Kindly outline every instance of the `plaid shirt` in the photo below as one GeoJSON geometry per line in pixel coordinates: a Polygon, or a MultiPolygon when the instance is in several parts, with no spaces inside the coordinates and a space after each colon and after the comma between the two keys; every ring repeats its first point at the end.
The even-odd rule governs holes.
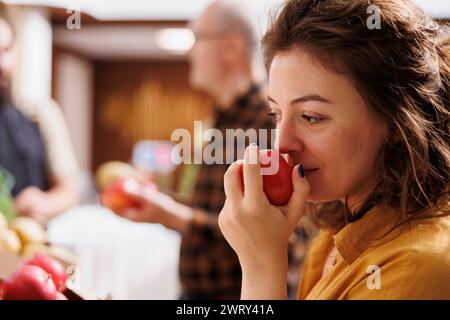
{"type": "MultiPolygon", "coordinates": [[[[191,205],[195,208],[194,219],[190,229],[182,240],[180,258],[180,276],[185,298],[192,299],[239,299],[241,287],[241,270],[237,256],[223,236],[218,225],[218,216],[225,202],[225,196],[223,182],[223,177],[229,165],[225,164],[202,164],[200,168],[197,182],[194,191],[191,205]]],[[[231,108],[225,111],[216,110],[214,127],[223,133],[223,155],[226,160],[226,129],[270,129],[274,128],[273,120],[267,115],[268,107],[257,86],[253,86],[247,94],[237,99],[231,108]]],[[[233,160],[241,159],[235,147],[233,160]]],[[[271,135],[269,130],[267,147],[270,148],[271,135]]],[[[259,141],[247,141],[247,145],[252,142],[261,142],[259,141]]]]}

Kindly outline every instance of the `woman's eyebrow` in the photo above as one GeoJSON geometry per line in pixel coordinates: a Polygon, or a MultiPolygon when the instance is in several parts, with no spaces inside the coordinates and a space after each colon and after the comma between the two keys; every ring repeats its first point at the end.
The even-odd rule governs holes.
{"type": "MultiPolygon", "coordinates": [[[[329,100],[319,95],[313,94],[312,95],[308,95],[300,97],[295,99],[290,102],[290,105],[294,105],[296,104],[303,103],[311,101],[316,101],[330,104],[333,103],[329,100]]],[[[268,100],[273,103],[278,104],[272,97],[268,96],[268,100]]]]}

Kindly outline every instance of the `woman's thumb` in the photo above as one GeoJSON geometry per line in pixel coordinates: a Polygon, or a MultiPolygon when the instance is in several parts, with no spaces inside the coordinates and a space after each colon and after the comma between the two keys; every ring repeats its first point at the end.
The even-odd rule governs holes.
{"type": "Polygon", "coordinates": [[[303,168],[301,164],[295,166],[292,172],[293,193],[292,194],[288,204],[287,217],[291,226],[294,227],[296,226],[300,218],[303,213],[310,190],[310,186],[308,181],[305,177],[303,168]]]}

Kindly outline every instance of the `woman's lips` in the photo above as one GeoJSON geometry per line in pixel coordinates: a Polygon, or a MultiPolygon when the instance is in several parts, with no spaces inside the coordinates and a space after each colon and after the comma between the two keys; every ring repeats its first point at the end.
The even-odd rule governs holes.
{"type": "MultiPolygon", "coordinates": [[[[286,159],[286,160],[291,167],[293,167],[298,164],[300,163],[302,163],[297,160],[294,160],[292,157],[288,156],[284,158],[286,159]]],[[[304,173],[306,177],[315,171],[320,169],[318,168],[305,168],[305,165],[304,167],[304,173]]]]}

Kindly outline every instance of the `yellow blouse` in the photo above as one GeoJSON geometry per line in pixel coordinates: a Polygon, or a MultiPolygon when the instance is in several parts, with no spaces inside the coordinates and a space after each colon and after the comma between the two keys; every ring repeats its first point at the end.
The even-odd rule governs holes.
{"type": "MultiPolygon", "coordinates": [[[[398,214],[393,210],[381,210],[375,207],[359,220],[346,226],[336,234],[322,230],[313,242],[304,263],[302,280],[299,287],[298,299],[450,299],[450,216],[429,218],[412,221],[392,230],[398,223],[398,214]],[[324,266],[334,246],[337,254],[331,266],[324,271],[324,266]]],[[[439,215],[444,211],[448,212],[450,206],[448,204],[439,215]]]]}

